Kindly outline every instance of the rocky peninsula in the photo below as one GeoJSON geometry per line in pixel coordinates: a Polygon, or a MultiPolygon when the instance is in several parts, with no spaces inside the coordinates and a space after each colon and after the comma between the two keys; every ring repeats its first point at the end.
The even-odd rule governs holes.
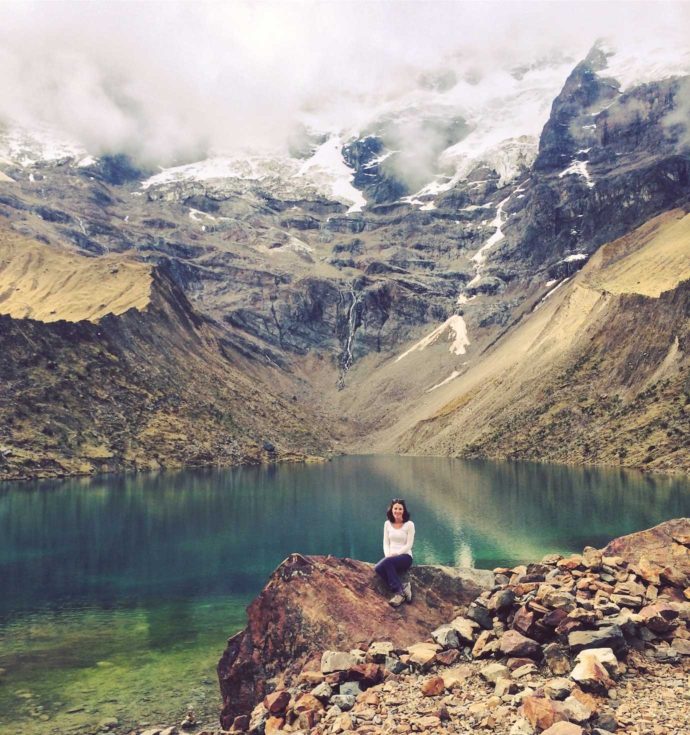
{"type": "MultiPolygon", "coordinates": [[[[414,732],[573,735],[677,735],[690,729],[690,519],[674,519],[648,530],[615,539],[601,551],[590,547],[573,556],[548,555],[536,563],[487,571],[418,566],[410,572],[415,594],[412,604],[391,610],[369,564],[348,559],[292,555],[280,565],[249,609],[247,628],[231,638],[217,668],[223,700],[220,728],[196,728],[193,718],[182,723],[189,731],[211,735],[227,732],[267,735],[282,732],[304,735],[406,735],[414,732]]],[[[176,728],[153,728],[140,735],[171,735],[176,728]]]]}

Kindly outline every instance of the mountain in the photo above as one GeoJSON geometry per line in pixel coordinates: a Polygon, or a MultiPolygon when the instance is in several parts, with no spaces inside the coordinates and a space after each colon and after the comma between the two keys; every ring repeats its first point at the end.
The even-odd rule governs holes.
{"type": "MultiPolygon", "coordinates": [[[[0,138],[0,244],[14,264],[5,274],[2,339],[32,329],[40,345],[65,374],[80,372],[80,350],[60,351],[67,333],[97,330],[126,354],[131,369],[120,392],[87,370],[73,401],[84,405],[79,431],[89,432],[97,389],[115,394],[123,433],[137,438],[138,460],[129,461],[125,447],[100,462],[76,461],[42,467],[41,460],[65,444],[65,431],[46,444],[35,410],[16,432],[9,412],[0,424],[7,457],[26,450],[41,472],[74,472],[171,464],[227,462],[333,451],[393,451],[607,463],[687,470],[687,287],[690,246],[686,217],[690,194],[689,55],[651,46],[632,59],[601,42],[581,61],[555,56],[480,77],[468,66],[424,76],[402,95],[385,98],[360,131],[321,129],[305,124],[287,152],[218,155],[158,171],[143,170],[123,154],[94,156],[43,131],[6,130],[0,138]],[[22,301],[16,291],[58,267],[57,257],[84,261],[82,284],[103,278],[98,263],[149,269],[137,281],[140,294],[148,277],[157,300],[129,303],[120,283],[81,296],[73,277],[63,288],[31,286],[22,301]],[[153,449],[127,406],[132,377],[149,365],[157,366],[136,389],[156,393],[164,404],[179,402],[190,410],[177,439],[153,449]],[[84,309],[65,310],[72,287],[84,309]],[[234,450],[216,436],[229,423],[234,450]],[[198,449],[184,449],[191,436],[200,440],[198,449]],[[51,319],[52,310],[72,326],[51,319]],[[38,252],[51,253],[47,267],[38,252]]],[[[14,348],[3,357],[8,376],[32,360],[14,348]]],[[[101,422],[92,443],[102,447],[109,429],[101,422]]],[[[57,395],[40,400],[46,416],[58,404],[57,395]]]]}
{"type": "Polygon", "coordinates": [[[4,314],[0,316],[0,377],[4,388],[0,406],[0,472],[8,479],[208,464],[212,462],[251,463],[275,459],[305,459],[305,453],[322,453],[325,446],[315,433],[319,420],[301,406],[296,396],[284,396],[270,370],[250,362],[230,346],[209,321],[196,314],[164,265],[152,266],[116,254],[89,259],[4,230],[0,234],[0,284],[4,314]]]}

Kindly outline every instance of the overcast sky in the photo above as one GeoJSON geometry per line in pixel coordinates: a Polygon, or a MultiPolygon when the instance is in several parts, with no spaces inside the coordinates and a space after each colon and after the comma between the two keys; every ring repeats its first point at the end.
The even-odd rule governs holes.
{"type": "Polygon", "coordinates": [[[308,111],[325,124],[351,128],[365,123],[374,106],[413,87],[421,72],[471,64],[476,74],[534,59],[557,50],[580,60],[598,36],[624,37],[642,29],[670,45],[690,36],[690,2],[423,2],[419,0],[289,2],[176,3],[172,2],[0,2],[0,118],[29,123],[42,121],[62,129],[96,153],[124,149],[151,161],[176,155],[191,156],[198,150],[276,144],[284,141],[298,119],[308,111]]]}

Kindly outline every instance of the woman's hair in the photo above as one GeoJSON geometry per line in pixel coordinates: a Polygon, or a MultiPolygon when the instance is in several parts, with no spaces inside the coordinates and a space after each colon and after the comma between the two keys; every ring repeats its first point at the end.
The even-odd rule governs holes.
{"type": "Polygon", "coordinates": [[[386,514],[388,519],[392,524],[394,521],[394,517],[392,511],[392,509],[395,504],[399,504],[403,506],[403,522],[407,522],[410,518],[410,514],[407,508],[404,500],[399,498],[394,498],[391,502],[388,508],[386,514]]]}

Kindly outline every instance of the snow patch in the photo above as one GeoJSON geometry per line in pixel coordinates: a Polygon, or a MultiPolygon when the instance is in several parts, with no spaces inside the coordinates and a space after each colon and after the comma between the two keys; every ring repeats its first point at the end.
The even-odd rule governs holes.
{"type": "Polygon", "coordinates": [[[620,91],[623,92],[637,85],[665,79],[690,73],[690,50],[687,45],[687,27],[678,27],[677,32],[677,43],[669,42],[667,37],[663,43],[645,28],[634,37],[627,39],[624,46],[622,41],[613,42],[608,40],[600,44],[600,48],[607,54],[607,67],[598,72],[598,76],[606,78],[613,77],[620,85],[620,91]]]}
{"type": "Polygon", "coordinates": [[[573,262],[580,261],[588,259],[588,255],[584,253],[578,253],[567,256],[563,260],[563,262],[573,262]]]}
{"type": "Polygon", "coordinates": [[[567,175],[577,175],[585,178],[588,187],[592,188],[596,185],[592,180],[587,167],[587,162],[575,159],[574,159],[566,169],[559,173],[559,178],[562,178],[567,175]]]}
{"type": "Polygon", "coordinates": [[[470,342],[467,335],[467,328],[464,319],[458,315],[452,315],[442,324],[414,345],[401,355],[396,358],[396,362],[398,362],[408,355],[415,351],[422,351],[427,347],[438,341],[444,334],[448,334],[447,340],[452,342],[448,351],[457,355],[465,354],[470,342]]]}
{"type": "Polygon", "coordinates": [[[425,391],[427,394],[438,388],[449,383],[450,382],[460,375],[460,371],[453,371],[449,377],[425,391]]]}

